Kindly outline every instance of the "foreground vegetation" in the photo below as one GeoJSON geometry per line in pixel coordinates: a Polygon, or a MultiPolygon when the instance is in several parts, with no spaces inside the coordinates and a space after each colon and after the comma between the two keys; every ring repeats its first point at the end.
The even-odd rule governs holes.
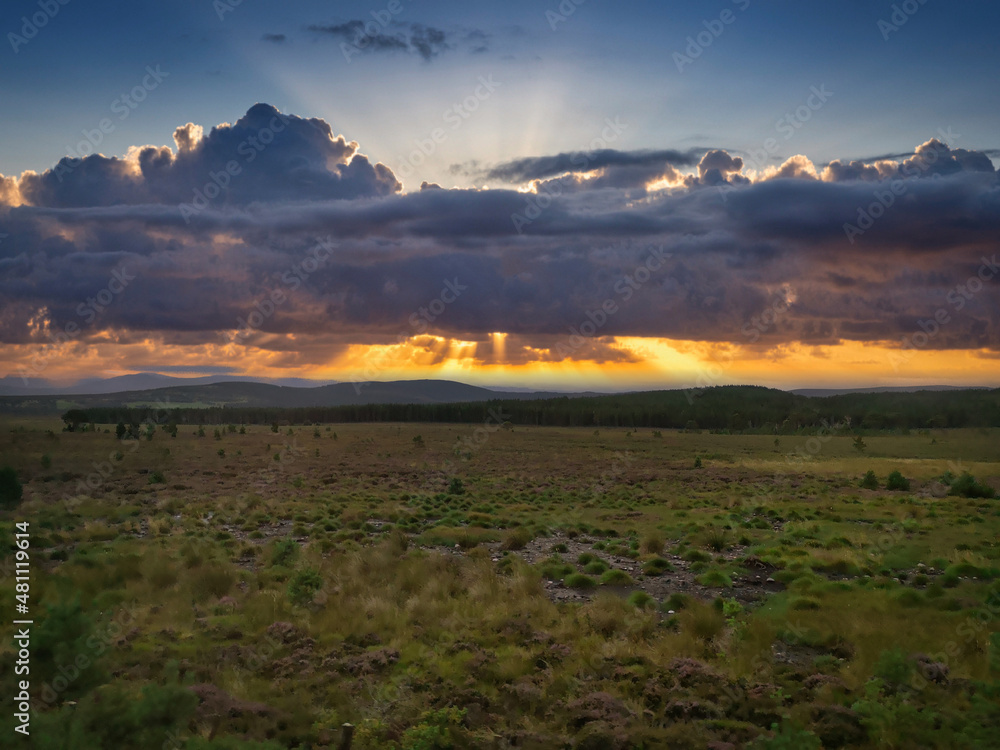
{"type": "MultiPolygon", "coordinates": [[[[353,748],[964,748],[1000,747],[1000,571],[997,430],[937,430],[903,436],[819,431],[797,435],[727,435],[676,431],[441,424],[207,425],[75,425],[42,419],[7,422],[0,435],[2,512],[4,613],[15,609],[12,557],[14,522],[29,521],[32,534],[32,748],[336,748],[345,721],[355,725],[353,748]]],[[[4,677],[12,674],[16,653],[8,638],[0,654],[4,677]]]]}

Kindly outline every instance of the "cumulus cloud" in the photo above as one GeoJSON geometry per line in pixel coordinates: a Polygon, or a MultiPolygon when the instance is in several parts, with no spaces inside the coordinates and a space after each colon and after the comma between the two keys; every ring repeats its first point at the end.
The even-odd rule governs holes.
{"type": "Polygon", "coordinates": [[[773,170],[770,170],[765,173],[765,179],[818,179],[818,175],[815,166],[809,158],[803,155],[796,155],[786,160],[783,164],[773,170]]]}
{"type": "Polygon", "coordinates": [[[358,151],[358,143],[334,135],[326,121],[283,114],[268,104],[257,104],[235,123],[218,125],[205,136],[201,127],[190,123],[174,130],[176,149],[148,146],[136,149],[133,158],[122,159],[94,154],[81,159],[63,158],[55,167],[40,174],[26,174],[20,181],[20,193],[31,205],[63,208],[128,204],[177,204],[190,202],[211,183],[221,192],[213,205],[244,206],[260,200],[277,201],[339,199],[382,196],[401,190],[401,185],[385,165],[372,163],[358,151]]]}
{"type": "Polygon", "coordinates": [[[257,105],[235,123],[204,131],[190,123],[175,130],[175,149],[144,147],[125,160],[91,155],[56,175],[56,168],[0,181],[0,344],[41,344],[68,322],[83,323],[80,312],[122,273],[131,278],[79,336],[94,346],[136,346],[153,339],[175,347],[255,347],[286,366],[317,365],[357,344],[389,343],[404,335],[426,335],[424,356],[441,356],[447,340],[463,340],[488,359],[490,332],[507,332],[506,355],[510,361],[573,358],[631,362],[613,337],[640,336],[752,346],[898,340],[943,307],[953,318],[927,346],[1000,350],[1000,273],[957,306],[949,298],[995,257],[1000,227],[1000,180],[984,155],[931,141],[897,160],[831,162],[819,176],[806,156],[793,156],[776,170],[749,180],[741,159],[724,151],[592,152],[585,168],[568,153],[503,164],[502,175],[536,183],[536,191],[451,189],[425,182],[419,191],[403,195],[391,171],[362,157],[357,143],[335,135],[325,122],[280,114],[284,128],[191,222],[176,207],[231,159],[239,159],[239,146],[280,116],[271,106],[257,105]],[[892,204],[853,245],[843,230],[895,180],[900,180],[892,204]],[[230,332],[277,289],[283,296],[254,337],[233,340],[230,332]],[[617,308],[594,335],[577,348],[559,347],[609,301],[617,308]],[[467,288],[441,313],[415,327],[412,318],[440,295],[447,283],[467,288]],[[673,189],[636,194],[652,178],[668,174],[673,189]],[[322,237],[333,243],[321,265],[305,263],[322,237]],[[769,310],[781,310],[765,326],[752,323],[769,310]]]}

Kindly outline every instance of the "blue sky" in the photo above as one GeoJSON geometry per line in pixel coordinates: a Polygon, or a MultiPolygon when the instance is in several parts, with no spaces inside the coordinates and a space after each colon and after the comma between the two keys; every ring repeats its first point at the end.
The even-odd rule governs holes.
{"type": "MultiPolygon", "coordinates": [[[[453,164],[582,149],[599,133],[606,117],[618,117],[628,126],[615,147],[624,149],[711,146],[738,152],[756,148],[774,134],[776,121],[803,103],[812,86],[825,85],[834,96],[775,156],[805,153],[816,162],[907,151],[949,126],[966,148],[996,149],[1000,94],[994,75],[1000,67],[995,4],[929,0],[886,40],[877,22],[893,18],[891,3],[852,0],[833,2],[607,2],[588,0],[550,27],[557,2],[462,3],[402,2],[393,22],[437,27],[456,38],[475,29],[487,34],[484,52],[461,42],[429,60],[408,52],[358,54],[348,63],[335,39],[307,27],[330,25],[386,11],[389,3],[243,2],[219,16],[220,5],[209,1],[115,3],[71,0],[15,55],[9,40],[0,57],[0,96],[4,102],[0,172],[9,175],[50,166],[110,111],[113,100],[142,81],[146,65],[158,65],[170,76],[101,143],[103,153],[121,155],[132,145],[170,145],[173,128],[189,121],[206,127],[235,120],[257,100],[306,117],[320,117],[360,144],[362,152],[395,168],[442,120],[444,111],[471,94],[479,76],[491,76],[503,85],[416,172],[417,179],[469,184],[447,170],[453,164]],[[733,19],[692,64],[679,71],[673,56],[728,10],[733,19]],[[285,34],[282,44],[263,40],[264,34],[285,34]]],[[[38,1],[15,0],[4,4],[2,31],[20,35],[23,17],[39,12],[38,1]]]]}

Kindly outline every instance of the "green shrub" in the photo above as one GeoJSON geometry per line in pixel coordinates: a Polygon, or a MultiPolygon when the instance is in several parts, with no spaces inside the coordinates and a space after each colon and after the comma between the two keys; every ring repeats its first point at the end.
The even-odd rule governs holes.
{"type": "Polygon", "coordinates": [[[643,538],[640,547],[641,551],[645,554],[650,554],[659,555],[663,553],[665,543],[661,534],[655,530],[646,534],[643,538]]]}
{"type": "Polygon", "coordinates": [[[690,563],[701,562],[707,562],[711,560],[711,556],[706,553],[699,550],[689,550],[682,555],[682,559],[690,563]]]}
{"type": "Polygon", "coordinates": [[[864,477],[860,483],[861,488],[875,490],[879,488],[879,482],[873,470],[868,470],[864,477]]]}
{"type": "Polygon", "coordinates": [[[285,539],[276,543],[271,554],[271,564],[275,566],[283,566],[288,567],[296,558],[300,551],[299,543],[292,539],[285,539]]]}
{"type": "Polygon", "coordinates": [[[679,611],[689,605],[692,599],[689,595],[680,592],[676,592],[671,594],[661,607],[665,612],[670,610],[679,611]]]}
{"type": "Polygon", "coordinates": [[[13,509],[19,505],[23,496],[23,488],[17,476],[16,471],[11,467],[7,466],[0,469],[0,508],[7,509],[13,509]]]}
{"type": "Polygon", "coordinates": [[[884,682],[888,688],[895,689],[906,685],[910,680],[914,671],[914,664],[899,647],[885,650],[881,653],[873,669],[873,675],[884,682]]]}
{"type": "Polygon", "coordinates": [[[995,491],[989,486],[977,481],[969,472],[964,472],[961,476],[952,483],[949,494],[969,498],[985,498],[987,499],[995,497],[995,491]]]}
{"type": "Polygon", "coordinates": [[[627,573],[619,569],[610,569],[603,573],[600,579],[601,585],[624,586],[635,584],[633,578],[627,573]]]}
{"type": "Polygon", "coordinates": [[[504,536],[501,542],[500,549],[511,551],[522,550],[532,540],[533,535],[527,528],[519,527],[507,531],[504,536]]]}
{"type": "Polygon", "coordinates": [[[586,575],[579,573],[572,573],[565,578],[564,582],[567,587],[581,589],[593,589],[596,585],[594,579],[586,575]]]}
{"type": "Polygon", "coordinates": [[[642,570],[645,575],[650,576],[659,576],[666,572],[673,571],[673,566],[670,562],[663,558],[657,557],[644,563],[642,570]]]}
{"type": "MultiPolygon", "coordinates": [[[[59,748],[143,748],[182,747],[167,738],[176,737],[185,729],[198,703],[198,696],[188,688],[174,682],[166,685],[145,684],[137,696],[127,683],[112,683],[90,693],[80,700],[78,705],[66,706],[57,711],[40,712],[32,721],[32,746],[41,750],[55,750],[59,748]]],[[[263,750],[279,746],[251,744],[228,745],[185,743],[184,748],[256,748],[263,750]]]]}
{"type": "Polygon", "coordinates": [[[631,593],[627,600],[629,604],[639,609],[646,609],[655,606],[655,599],[644,591],[638,590],[631,593]]]}
{"type": "Polygon", "coordinates": [[[598,559],[594,559],[586,564],[584,567],[585,572],[591,575],[601,575],[609,569],[609,565],[605,561],[598,559]]]}
{"type": "Polygon", "coordinates": [[[761,738],[756,740],[748,746],[754,750],[822,750],[823,745],[818,737],[811,731],[797,729],[788,724],[783,723],[780,728],[776,723],[771,726],[776,735],[770,738],[761,738]]]}
{"type": "Polygon", "coordinates": [[[558,558],[550,558],[541,564],[540,570],[543,578],[554,581],[561,580],[574,573],[575,569],[570,565],[558,558]]]}
{"type": "Polygon", "coordinates": [[[906,478],[897,470],[890,473],[887,479],[886,488],[893,491],[910,491],[910,481],[906,478]]]}
{"type": "Polygon", "coordinates": [[[696,581],[704,586],[714,588],[731,588],[733,584],[732,579],[724,572],[718,569],[714,569],[696,577],[696,581]]]}
{"type": "Polygon", "coordinates": [[[307,568],[297,573],[292,579],[288,586],[289,598],[293,605],[304,606],[311,603],[317,591],[322,588],[323,580],[318,571],[312,568],[307,568]]]}

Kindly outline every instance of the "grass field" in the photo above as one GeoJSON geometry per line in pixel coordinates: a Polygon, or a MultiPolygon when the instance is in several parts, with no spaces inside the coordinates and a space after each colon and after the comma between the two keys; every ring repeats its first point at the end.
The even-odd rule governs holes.
{"type": "MultiPolygon", "coordinates": [[[[3,512],[3,612],[14,613],[13,542],[16,521],[30,523],[33,747],[337,748],[344,722],[356,726],[352,748],[913,748],[1000,748],[1000,500],[962,495],[966,471],[986,487],[1000,488],[1000,430],[936,430],[906,435],[864,436],[862,448],[851,435],[747,436],[700,433],[425,424],[214,427],[181,426],[175,438],[158,428],[150,439],[118,441],[113,425],[69,434],[58,420],[28,419],[0,424],[0,464],[14,467],[25,489],[21,507],[3,512]],[[892,471],[910,482],[907,490],[885,486],[892,471]],[[867,471],[874,471],[877,489],[860,486],[867,471]]],[[[8,638],[0,654],[6,679],[18,654],[8,638]]]]}

